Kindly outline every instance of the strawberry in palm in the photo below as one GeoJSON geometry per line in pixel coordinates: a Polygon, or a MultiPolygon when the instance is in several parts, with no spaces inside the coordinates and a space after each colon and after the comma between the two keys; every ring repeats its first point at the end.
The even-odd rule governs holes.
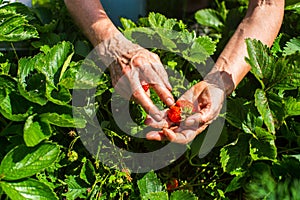
{"type": "Polygon", "coordinates": [[[178,123],[185,120],[185,119],[193,113],[194,109],[193,110],[193,105],[190,101],[186,100],[178,100],[175,104],[171,106],[169,110],[167,111],[167,115],[170,120],[175,123],[178,123]]]}

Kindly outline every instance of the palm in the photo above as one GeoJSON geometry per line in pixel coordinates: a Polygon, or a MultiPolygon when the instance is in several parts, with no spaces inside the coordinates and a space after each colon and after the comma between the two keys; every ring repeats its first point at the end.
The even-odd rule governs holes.
{"type": "Polygon", "coordinates": [[[216,119],[222,107],[225,96],[224,91],[214,85],[208,83],[203,81],[195,85],[186,92],[179,98],[192,101],[195,107],[195,114],[192,115],[178,125],[174,126],[176,124],[170,122],[165,116],[164,122],[157,123],[153,120],[147,120],[151,122],[147,125],[163,128],[161,131],[152,131],[147,134],[147,139],[152,140],[167,140],[178,143],[187,143],[191,141],[200,133],[205,130],[208,125],[215,119],[216,119]]]}

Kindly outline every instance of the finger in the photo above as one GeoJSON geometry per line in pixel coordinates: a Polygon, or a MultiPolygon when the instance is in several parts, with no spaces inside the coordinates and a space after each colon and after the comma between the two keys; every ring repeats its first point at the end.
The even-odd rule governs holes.
{"type": "Polygon", "coordinates": [[[154,105],[150,98],[146,93],[142,87],[139,78],[139,74],[137,70],[129,70],[120,78],[119,79],[115,87],[118,93],[122,94],[126,99],[131,98],[137,103],[141,105],[147,113],[153,117],[156,121],[161,121],[162,118],[160,110],[154,105]],[[128,87],[131,88],[129,92],[127,91],[128,87]],[[127,90],[122,90],[123,88],[127,90]]]}
{"type": "Polygon", "coordinates": [[[146,139],[151,140],[162,141],[166,140],[166,136],[164,135],[162,131],[152,131],[146,134],[146,139]]]}
{"type": "Polygon", "coordinates": [[[207,109],[203,110],[202,110],[198,113],[196,113],[190,116],[185,120],[184,125],[188,127],[194,127],[192,128],[196,129],[200,126],[207,123],[212,121],[215,117],[216,116],[207,109]]]}
{"type": "Polygon", "coordinates": [[[175,142],[176,140],[177,135],[176,134],[173,130],[165,128],[163,129],[163,133],[168,140],[172,142],[175,142]]]}
{"type": "Polygon", "coordinates": [[[133,60],[132,61],[132,65],[136,67],[140,70],[141,74],[143,74],[139,76],[145,79],[155,91],[159,96],[162,101],[168,106],[170,106],[174,103],[174,99],[170,91],[171,90],[166,87],[166,85],[161,78],[160,79],[161,74],[165,74],[162,76],[168,77],[164,69],[163,68],[162,64],[158,65],[163,70],[160,70],[154,67],[154,69],[151,64],[150,64],[143,59],[143,57],[137,57],[133,60]]]}
{"type": "Polygon", "coordinates": [[[207,128],[209,124],[204,124],[202,125],[196,130],[195,135],[197,135],[201,133],[207,128]]]}
{"type": "Polygon", "coordinates": [[[173,130],[169,129],[163,129],[163,132],[168,140],[175,143],[186,144],[192,141],[196,136],[196,131],[194,130],[186,129],[188,130],[183,130],[177,129],[173,130]]]}
{"type": "Polygon", "coordinates": [[[151,86],[160,98],[168,107],[174,104],[175,102],[175,101],[172,94],[171,93],[164,85],[160,84],[153,84],[155,85],[151,85],[151,86]]]}
{"type": "Polygon", "coordinates": [[[162,129],[163,128],[169,127],[169,122],[168,124],[167,120],[163,119],[161,121],[157,121],[152,118],[152,117],[148,115],[144,122],[145,125],[150,126],[154,128],[162,129]]]}
{"type": "Polygon", "coordinates": [[[147,113],[153,117],[153,119],[157,121],[161,121],[162,119],[162,114],[160,110],[154,105],[152,101],[142,88],[138,89],[134,90],[132,96],[134,100],[135,101],[142,106],[146,113],[147,113]]]}
{"type": "Polygon", "coordinates": [[[159,76],[163,82],[164,84],[167,88],[167,89],[172,90],[172,87],[169,81],[167,72],[166,71],[163,65],[160,60],[159,56],[157,54],[151,53],[151,56],[153,60],[152,65],[153,68],[159,76]]]}
{"type": "Polygon", "coordinates": [[[162,81],[159,77],[158,79],[159,74],[154,71],[151,67],[147,66],[147,67],[144,66],[140,68],[143,72],[142,73],[145,79],[149,81],[148,82],[150,85],[158,95],[163,102],[168,106],[170,106],[174,104],[175,102],[173,96],[170,91],[162,81]],[[144,76],[147,75],[147,77],[144,76]],[[146,68],[148,69],[145,69],[146,68]]]}

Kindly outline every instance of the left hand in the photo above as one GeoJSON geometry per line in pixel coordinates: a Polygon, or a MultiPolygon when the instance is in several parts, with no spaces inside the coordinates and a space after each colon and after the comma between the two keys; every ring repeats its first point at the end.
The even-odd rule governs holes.
{"type": "Polygon", "coordinates": [[[230,87],[224,87],[218,84],[221,79],[217,80],[215,76],[211,76],[205,80],[198,83],[192,87],[179,98],[190,101],[194,105],[194,109],[196,113],[190,116],[184,121],[177,125],[171,122],[170,121],[167,116],[167,110],[165,110],[164,119],[163,121],[157,122],[151,118],[146,119],[146,124],[156,128],[162,128],[162,130],[156,131],[152,131],[146,134],[146,138],[150,140],[156,140],[160,141],[164,140],[168,140],[172,142],[186,144],[193,140],[196,136],[207,128],[207,126],[213,122],[213,120],[217,118],[223,105],[224,100],[226,96],[226,88],[233,89],[230,87]]]}

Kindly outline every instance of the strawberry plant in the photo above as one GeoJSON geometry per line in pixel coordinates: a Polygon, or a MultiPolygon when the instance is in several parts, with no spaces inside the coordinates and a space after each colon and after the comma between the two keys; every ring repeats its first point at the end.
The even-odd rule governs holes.
{"type": "MultiPolygon", "coordinates": [[[[0,199],[151,199],[288,199],[299,199],[300,161],[300,112],[299,23],[300,17],[298,1],[287,0],[284,20],[280,33],[270,49],[258,40],[246,39],[248,55],[245,59],[251,66],[250,72],[227,99],[226,112],[219,114],[225,121],[222,133],[213,149],[205,153],[207,130],[200,134],[192,143],[185,145],[186,151],[180,156],[175,158],[159,169],[140,173],[133,173],[127,165],[133,159],[132,154],[125,154],[125,150],[129,152],[144,153],[153,152],[170,144],[165,141],[161,142],[147,141],[142,137],[151,129],[143,124],[147,113],[137,104],[115,95],[108,72],[99,68],[94,60],[85,59],[93,49],[91,45],[72,21],[62,1],[54,0],[33,0],[33,7],[29,8],[20,3],[9,3],[0,0],[0,161],[0,199]],[[122,167],[116,169],[106,163],[97,155],[101,153],[122,167]],[[127,105],[130,117],[117,121],[113,111],[120,115],[127,105]],[[96,122],[113,146],[102,143],[96,122]],[[78,92],[84,92],[85,96],[76,103],[78,92]],[[94,144],[94,148],[88,149],[86,144],[94,144]],[[84,134],[86,130],[93,130],[92,134],[84,134]],[[117,147],[124,151],[116,151],[117,147]]],[[[189,88],[203,78],[201,74],[206,74],[210,70],[209,57],[216,59],[246,11],[247,1],[211,1],[209,8],[199,10],[195,14],[195,18],[183,19],[168,18],[161,14],[152,12],[135,23],[128,19],[120,19],[123,26],[119,28],[127,38],[144,46],[159,56],[167,71],[173,88],[172,92],[176,100],[189,88]]],[[[169,118],[176,123],[193,113],[193,105],[179,100],[170,108],[166,107],[148,84],[143,84],[143,89],[149,93],[154,103],[161,109],[168,109],[169,118]]],[[[152,158],[154,163],[160,164],[165,161],[164,155],[152,158]]],[[[169,153],[171,154],[183,147],[174,144],[169,153]]],[[[141,159],[139,165],[150,161],[141,159]]]]}

